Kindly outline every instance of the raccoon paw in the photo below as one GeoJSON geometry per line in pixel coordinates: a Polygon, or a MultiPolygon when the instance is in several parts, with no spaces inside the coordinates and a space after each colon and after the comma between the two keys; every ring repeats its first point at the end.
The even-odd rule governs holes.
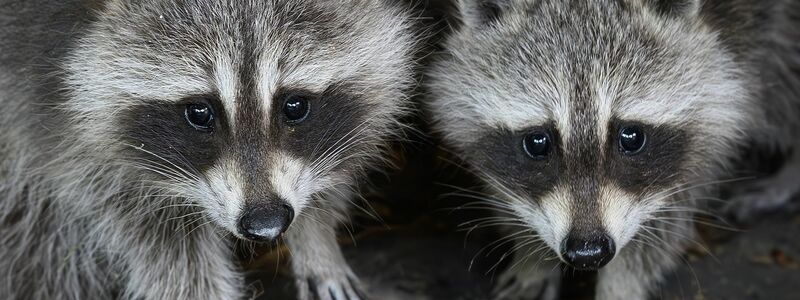
{"type": "Polygon", "coordinates": [[[559,283],[557,279],[546,277],[536,279],[524,276],[523,274],[516,273],[512,274],[506,273],[499,280],[492,293],[492,299],[511,300],[534,300],[554,300],[558,298],[559,288],[559,283]]]}
{"type": "Polygon", "coordinates": [[[762,215],[777,210],[791,201],[795,194],[794,189],[789,189],[784,186],[773,184],[769,179],[757,182],[732,198],[730,198],[724,208],[724,212],[738,222],[749,222],[762,215]]]}
{"type": "Polygon", "coordinates": [[[297,286],[299,293],[299,299],[304,300],[367,300],[369,299],[364,292],[358,280],[350,276],[343,276],[336,278],[324,278],[312,276],[297,280],[297,286]]]}

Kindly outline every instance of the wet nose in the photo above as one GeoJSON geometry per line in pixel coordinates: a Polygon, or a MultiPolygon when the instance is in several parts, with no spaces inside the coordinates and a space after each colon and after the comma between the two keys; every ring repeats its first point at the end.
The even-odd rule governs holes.
{"type": "Polygon", "coordinates": [[[614,242],[612,238],[606,234],[602,234],[590,235],[586,237],[571,234],[568,238],[563,241],[561,247],[561,254],[565,262],[574,268],[582,270],[596,270],[606,265],[613,259],[616,250],[614,242]]]}
{"type": "Polygon", "coordinates": [[[239,233],[246,238],[253,241],[262,242],[271,242],[278,238],[281,234],[287,230],[294,217],[294,211],[290,206],[283,204],[276,207],[259,206],[248,210],[244,212],[239,221],[239,233]]]}

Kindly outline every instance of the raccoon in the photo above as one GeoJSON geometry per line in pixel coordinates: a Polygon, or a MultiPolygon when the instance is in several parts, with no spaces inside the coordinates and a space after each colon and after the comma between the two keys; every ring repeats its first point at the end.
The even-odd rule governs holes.
{"type": "Polygon", "coordinates": [[[239,299],[246,294],[242,271],[233,254],[234,241],[271,242],[282,239],[290,251],[300,299],[365,299],[363,286],[348,266],[335,239],[337,223],[345,218],[355,189],[364,172],[380,165],[386,144],[400,137],[401,117],[408,112],[407,98],[415,81],[413,73],[417,33],[407,7],[382,1],[330,1],[308,0],[283,1],[195,0],[21,1],[5,0],[0,3],[0,194],[0,290],[5,299],[239,299]]]}
{"type": "MultiPolygon", "coordinates": [[[[486,223],[507,225],[512,230],[507,237],[515,242],[513,258],[493,290],[497,299],[557,298],[561,262],[576,269],[599,271],[595,292],[597,299],[646,299],[666,273],[677,264],[683,251],[695,242],[693,217],[705,208],[700,200],[713,197],[714,186],[725,178],[741,147],[753,142],[795,152],[798,136],[798,102],[800,98],[800,2],[785,0],[757,1],[639,0],[573,1],[566,0],[463,0],[458,2],[461,24],[444,43],[445,50],[428,74],[429,101],[426,108],[442,140],[483,179],[487,186],[486,205],[501,214],[486,223]]],[[[763,187],[732,203],[735,211],[749,212],[787,202],[800,187],[795,180],[800,173],[800,155],[796,155],[772,178],[763,179],[763,187]]]]}

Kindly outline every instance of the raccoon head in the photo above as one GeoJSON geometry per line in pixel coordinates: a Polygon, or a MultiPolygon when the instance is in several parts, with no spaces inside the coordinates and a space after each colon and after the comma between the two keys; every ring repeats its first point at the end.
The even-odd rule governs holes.
{"type": "Polygon", "coordinates": [[[414,39],[405,11],[374,1],[223,1],[117,0],[108,2],[79,42],[65,67],[70,98],[65,105],[83,136],[81,141],[99,154],[137,165],[136,172],[157,176],[157,180],[146,179],[172,195],[202,208],[205,216],[235,235],[253,240],[273,240],[288,228],[294,216],[307,211],[309,206],[319,206],[317,195],[338,185],[352,185],[353,177],[371,161],[396,129],[399,116],[405,111],[405,94],[413,80],[410,65],[414,39]]]}
{"type": "Polygon", "coordinates": [[[534,232],[565,262],[581,269],[596,269],[608,263],[637,235],[646,234],[646,228],[658,219],[659,214],[680,209],[688,186],[710,181],[740,138],[740,131],[747,122],[747,100],[738,66],[724,49],[715,33],[701,22],[696,1],[657,1],[635,0],[618,1],[492,0],[485,1],[467,0],[461,2],[464,24],[445,42],[447,51],[429,74],[432,97],[428,107],[444,140],[485,180],[501,203],[497,205],[534,232]],[[489,12],[481,10],[486,2],[496,3],[489,12]]]}

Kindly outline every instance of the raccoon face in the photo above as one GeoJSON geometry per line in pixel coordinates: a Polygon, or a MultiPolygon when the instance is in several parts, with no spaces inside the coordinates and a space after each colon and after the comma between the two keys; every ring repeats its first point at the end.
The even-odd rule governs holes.
{"type": "Polygon", "coordinates": [[[119,1],[110,2],[78,45],[66,67],[72,98],[66,103],[86,141],[100,153],[136,166],[137,172],[157,176],[156,188],[201,206],[207,217],[237,236],[255,240],[272,240],[287,229],[295,216],[304,213],[309,206],[320,206],[316,195],[339,185],[350,185],[357,174],[371,161],[396,127],[404,106],[404,94],[411,83],[412,36],[404,12],[376,3],[329,1],[119,1]]]}
{"type": "Polygon", "coordinates": [[[711,31],[701,23],[692,3],[677,3],[667,10],[663,1],[577,1],[461,1],[464,24],[447,42],[448,55],[434,66],[429,88],[434,95],[429,107],[443,139],[480,174],[503,203],[498,206],[537,234],[565,262],[579,269],[596,269],[606,264],[636,236],[645,234],[662,213],[679,210],[688,204],[687,187],[709,181],[739,138],[739,130],[746,120],[746,99],[736,66],[711,31]],[[495,3],[487,13],[485,2],[495,3]]]}

